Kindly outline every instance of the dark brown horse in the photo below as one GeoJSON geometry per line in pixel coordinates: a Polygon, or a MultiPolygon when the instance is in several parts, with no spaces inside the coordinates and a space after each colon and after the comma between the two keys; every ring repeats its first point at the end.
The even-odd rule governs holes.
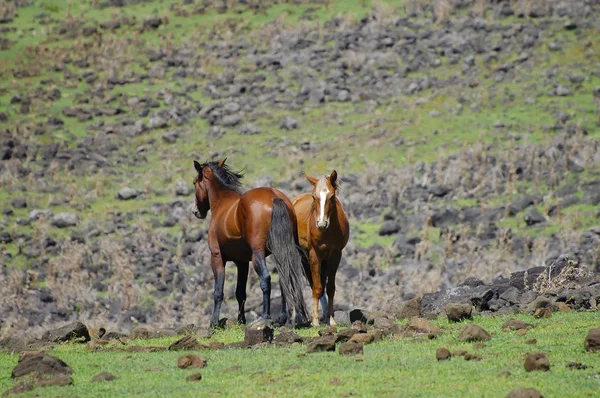
{"type": "Polygon", "coordinates": [[[335,290],[335,277],[342,255],[342,251],[349,239],[349,223],[341,203],[337,198],[337,174],[335,170],[328,176],[324,176],[318,179],[305,175],[309,182],[314,186],[311,193],[303,194],[296,198],[293,203],[298,221],[298,230],[300,244],[308,253],[308,265],[305,261],[305,271],[312,289],[314,304],[312,315],[312,326],[319,326],[318,308],[319,300],[324,297],[324,286],[326,286],[328,301],[328,315],[330,325],[336,325],[333,316],[333,306],[335,290]]]}
{"type": "Polygon", "coordinates": [[[306,311],[301,289],[302,275],[302,259],[298,250],[297,223],[291,202],[283,193],[275,189],[265,187],[253,189],[241,194],[239,181],[243,174],[232,172],[223,160],[219,162],[193,163],[198,175],[194,179],[195,195],[194,215],[201,219],[206,218],[208,211],[212,211],[208,232],[208,243],[211,254],[211,265],[215,279],[214,298],[214,308],[211,320],[211,327],[218,326],[220,309],[223,299],[225,266],[228,261],[233,261],[238,269],[236,296],[239,305],[238,322],[245,323],[246,287],[250,260],[258,275],[263,296],[263,318],[270,319],[271,278],[264,258],[273,253],[279,275],[282,294],[281,323],[287,319],[286,301],[298,313],[305,315],[306,311]]]}

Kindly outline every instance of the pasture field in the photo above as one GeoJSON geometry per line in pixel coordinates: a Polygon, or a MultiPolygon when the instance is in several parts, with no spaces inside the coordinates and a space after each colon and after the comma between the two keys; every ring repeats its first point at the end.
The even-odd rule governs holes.
{"type": "MultiPolygon", "coordinates": [[[[337,352],[306,353],[306,346],[298,343],[288,347],[262,347],[258,348],[144,353],[118,352],[89,352],[84,345],[70,344],[57,346],[49,351],[73,368],[73,386],[39,388],[21,395],[43,397],[66,396],[126,396],[163,397],[232,396],[307,397],[328,396],[443,397],[505,397],[513,389],[519,387],[535,388],[546,397],[596,397],[599,386],[600,358],[597,353],[586,353],[583,342],[589,328],[598,326],[597,312],[580,313],[556,313],[549,319],[537,319],[524,315],[475,317],[471,322],[485,328],[493,337],[476,350],[473,343],[458,342],[459,331],[469,322],[450,324],[441,317],[432,322],[444,330],[438,338],[429,341],[426,335],[409,338],[389,338],[364,346],[364,355],[344,357],[337,352]],[[184,354],[202,354],[207,360],[207,366],[201,369],[202,381],[186,382],[186,377],[199,369],[182,370],[176,367],[178,357],[184,354]],[[526,372],[523,365],[527,353],[545,352],[552,366],[549,371],[526,372]],[[461,356],[438,362],[435,354],[438,347],[447,347],[450,351],[463,350],[480,355],[483,359],[467,361],[461,356]],[[516,318],[534,325],[524,336],[501,328],[504,322],[516,318]],[[110,382],[91,382],[92,378],[104,370],[118,377],[110,382]],[[524,342],[529,339],[537,339],[537,344],[529,345],[524,342]],[[586,365],[580,369],[570,362],[586,365]]],[[[0,391],[17,384],[7,376],[17,361],[17,355],[0,354],[0,391]]],[[[218,333],[211,338],[226,344],[243,340],[243,329],[236,327],[218,333]]],[[[168,346],[176,337],[134,341],[129,345],[168,346]]],[[[299,334],[305,337],[316,336],[318,329],[298,329],[299,334]]]]}

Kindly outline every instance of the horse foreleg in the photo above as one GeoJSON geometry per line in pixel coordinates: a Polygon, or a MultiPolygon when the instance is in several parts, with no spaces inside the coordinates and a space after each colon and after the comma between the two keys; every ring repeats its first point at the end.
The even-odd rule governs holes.
{"type": "Polygon", "coordinates": [[[338,253],[336,253],[329,258],[327,262],[327,283],[326,288],[328,299],[328,307],[329,323],[332,327],[336,325],[334,318],[334,311],[333,307],[334,303],[334,298],[336,287],[335,283],[335,279],[338,267],[341,260],[341,251],[338,253]]]}
{"type": "Polygon", "coordinates": [[[258,275],[261,289],[263,293],[263,312],[262,317],[265,319],[270,319],[270,307],[271,285],[271,278],[268,270],[266,264],[264,252],[255,251],[252,257],[253,266],[258,275]]]}
{"type": "Polygon", "coordinates": [[[319,326],[319,314],[318,316],[319,300],[323,293],[323,288],[321,274],[321,267],[320,260],[315,250],[311,249],[309,253],[309,260],[311,269],[312,285],[313,303],[312,322],[312,326],[319,326]]]}
{"type": "Polygon", "coordinates": [[[211,265],[213,272],[215,282],[214,287],[214,306],[213,313],[211,318],[210,327],[213,328],[218,327],[219,323],[219,319],[220,309],[224,296],[223,292],[224,286],[224,281],[225,265],[223,260],[219,252],[213,252],[211,258],[211,265]]]}
{"type": "Polygon", "coordinates": [[[242,324],[246,324],[245,312],[246,292],[246,288],[249,269],[249,262],[236,262],[238,270],[237,284],[236,289],[236,298],[238,302],[239,309],[238,310],[238,323],[242,324]]]}

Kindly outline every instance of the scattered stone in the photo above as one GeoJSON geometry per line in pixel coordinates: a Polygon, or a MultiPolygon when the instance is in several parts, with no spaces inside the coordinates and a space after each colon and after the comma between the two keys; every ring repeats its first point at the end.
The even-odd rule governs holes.
{"type": "Polygon", "coordinates": [[[315,339],[308,344],[306,351],[308,353],[320,352],[329,351],[335,351],[336,336],[326,336],[315,339]]]}
{"type": "Polygon", "coordinates": [[[512,319],[510,320],[505,322],[502,327],[504,331],[511,330],[516,330],[533,328],[533,325],[527,323],[521,320],[517,319],[512,319]]]}
{"type": "Polygon", "coordinates": [[[152,17],[150,18],[146,18],[143,20],[142,27],[144,29],[157,29],[163,22],[161,18],[156,17],[152,17]]]}
{"type": "Polygon", "coordinates": [[[336,326],[328,326],[327,328],[318,330],[319,337],[320,336],[333,335],[337,333],[337,329],[336,326]]]}
{"type": "Polygon", "coordinates": [[[335,311],[334,314],[334,319],[337,325],[345,326],[346,325],[351,325],[349,313],[348,311],[335,311]]]}
{"type": "Polygon", "coordinates": [[[480,343],[476,343],[473,345],[473,349],[478,350],[486,347],[487,346],[483,343],[479,342],[480,343]]]}
{"type": "Polygon", "coordinates": [[[464,355],[464,359],[467,361],[478,361],[483,359],[481,355],[476,354],[472,354],[468,353],[464,355]]]}
{"type": "Polygon", "coordinates": [[[201,381],[202,377],[202,376],[200,372],[196,372],[198,373],[195,373],[186,377],[186,380],[191,382],[200,381],[201,381]]]}
{"type": "Polygon", "coordinates": [[[288,116],[286,116],[280,123],[280,128],[286,130],[290,130],[297,129],[299,125],[298,126],[298,122],[294,119],[288,116]]]}
{"type": "Polygon", "coordinates": [[[534,388],[524,388],[520,387],[522,388],[517,388],[512,390],[507,396],[507,398],[543,398],[543,395],[538,391],[534,388]]]}
{"type": "Polygon", "coordinates": [[[171,351],[180,350],[200,350],[201,346],[197,339],[191,336],[186,336],[171,344],[167,349],[171,351]]]}
{"type": "Polygon", "coordinates": [[[148,128],[151,129],[157,129],[164,128],[168,126],[167,121],[163,118],[159,116],[154,116],[149,119],[148,124],[148,128]]]}
{"type": "Polygon", "coordinates": [[[242,119],[240,115],[238,114],[233,114],[231,115],[227,115],[223,117],[221,121],[221,125],[224,127],[234,127],[241,123],[242,119]]]}
{"type": "Polygon", "coordinates": [[[543,308],[547,308],[551,306],[552,302],[548,297],[542,296],[537,297],[537,298],[527,305],[527,312],[531,314],[534,314],[537,309],[543,308]]]}
{"type": "Polygon", "coordinates": [[[471,324],[464,327],[459,336],[460,341],[472,342],[481,341],[487,341],[491,339],[491,335],[484,329],[477,325],[471,324]]]}
{"type": "Polygon", "coordinates": [[[45,332],[41,339],[45,341],[58,343],[77,340],[78,341],[87,342],[91,340],[88,328],[82,323],[78,321],[66,325],[60,328],[45,332]]]}
{"type": "Polygon", "coordinates": [[[391,313],[391,315],[398,319],[408,319],[421,316],[421,297],[419,296],[405,302],[395,304],[394,300],[387,310],[391,313]]]}
{"type": "Polygon", "coordinates": [[[364,345],[373,342],[374,338],[373,334],[367,333],[356,333],[350,338],[349,342],[354,342],[359,343],[364,345]]]}
{"type": "Polygon", "coordinates": [[[527,226],[532,226],[541,223],[542,223],[547,220],[546,219],[537,209],[533,208],[524,216],[524,220],[527,226]]]}
{"type": "Polygon", "coordinates": [[[379,236],[387,236],[396,234],[400,231],[400,227],[396,221],[390,220],[386,220],[388,221],[384,221],[380,227],[378,232],[379,236]]]}
{"type": "Polygon", "coordinates": [[[183,369],[188,369],[202,368],[206,366],[207,360],[203,356],[197,355],[183,355],[178,358],[177,364],[178,368],[183,369]]]}
{"type": "Polygon", "coordinates": [[[439,334],[442,330],[427,320],[422,318],[411,318],[408,323],[407,328],[410,331],[418,333],[433,334],[439,334]]]}
{"type": "Polygon", "coordinates": [[[303,343],[304,339],[296,333],[292,331],[284,331],[282,332],[281,332],[273,338],[273,344],[280,345],[290,345],[296,343],[303,343]]]}
{"type": "Polygon", "coordinates": [[[449,322],[457,322],[461,321],[465,319],[472,319],[472,305],[464,303],[452,303],[447,305],[446,305],[445,309],[449,322]]]}
{"type": "Polygon", "coordinates": [[[148,339],[152,337],[153,337],[151,333],[147,328],[143,327],[138,327],[133,330],[131,336],[132,339],[148,339]]]}
{"type": "Polygon", "coordinates": [[[572,94],[571,90],[567,87],[562,85],[558,85],[556,89],[556,95],[559,96],[568,96],[572,94]]]}
{"type": "Polygon", "coordinates": [[[186,196],[190,195],[194,192],[194,188],[182,180],[180,180],[176,182],[175,187],[175,194],[178,196],[186,196]]]}
{"type": "Polygon", "coordinates": [[[108,381],[112,381],[116,379],[117,377],[112,374],[108,372],[104,371],[105,372],[102,372],[93,377],[92,382],[108,381]]]}
{"type": "Polygon", "coordinates": [[[600,352],[600,328],[593,328],[589,330],[584,342],[585,349],[589,352],[600,352]]]}
{"type": "Polygon", "coordinates": [[[359,333],[356,329],[349,328],[347,329],[342,330],[336,334],[336,342],[344,342],[350,340],[354,334],[359,333]]]}
{"type": "Polygon", "coordinates": [[[363,345],[359,342],[350,340],[350,341],[342,343],[339,347],[339,351],[340,355],[346,356],[362,354],[364,353],[363,345]]]}
{"type": "Polygon", "coordinates": [[[535,319],[546,318],[550,318],[552,317],[551,310],[548,308],[539,308],[537,309],[536,309],[533,315],[535,319]]]}
{"type": "Polygon", "coordinates": [[[566,366],[568,369],[573,370],[584,370],[589,368],[590,367],[586,365],[575,361],[570,361],[566,366]]]}
{"type": "Polygon", "coordinates": [[[52,219],[52,225],[59,228],[63,228],[75,226],[78,224],[79,220],[77,214],[66,212],[62,212],[64,213],[59,213],[55,215],[52,219]]]}
{"type": "Polygon", "coordinates": [[[452,355],[450,351],[448,349],[441,347],[442,348],[438,348],[436,352],[436,357],[438,361],[449,359],[451,359],[452,355]]]}
{"type": "Polygon", "coordinates": [[[460,349],[458,350],[454,350],[456,351],[452,352],[452,356],[456,356],[455,357],[459,356],[463,356],[467,354],[468,352],[465,350],[460,349]]]}
{"type": "Polygon", "coordinates": [[[65,374],[58,374],[48,379],[43,378],[36,380],[36,386],[43,388],[45,387],[60,386],[73,385],[73,378],[65,374]]]}
{"type": "Polygon", "coordinates": [[[5,391],[2,395],[2,396],[17,395],[21,394],[25,392],[30,391],[34,389],[34,387],[33,383],[29,382],[23,382],[16,385],[10,389],[5,391]]]}
{"type": "Polygon", "coordinates": [[[129,200],[134,199],[140,195],[140,191],[127,187],[123,187],[125,188],[120,189],[117,194],[117,198],[121,200],[129,200]]]}
{"type": "Polygon", "coordinates": [[[536,371],[548,371],[550,368],[550,363],[545,353],[530,353],[526,358],[524,365],[524,367],[527,372],[536,371]]]}
{"type": "Polygon", "coordinates": [[[383,316],[375,318],[373,325],[375,328],[385,333],[386,334],[390,334],[396,324],[395,322],[387,317],[383,316]]]}
{"type": "Polygon", "coordinates": [[[253,135],[260,134],[261,132],[260,128],[259,128],[252,124],[248,123],[243,125],[238,129],[238,134],[243,135],[253,135]]]}
{"type": "Polygon", "coordinates": [[[554,305],[557,309],[559,312],[563,312],[566,313],[571,312],[571,309],[566,303],[562,302],[555,302],[554,305]]]}
{"type": "Polygon", "coordinates": [[[246,345],[250,346],[262,343],[269,342],[273,341],[273,321],[260,318],[255,321],[246,327],[244,341],[246,345]]]}
{"type": "Polygon", "coordinates": [[[533,345],[537,344],[537,339],[533,338],[529,338],[531,339],[526,339],[524,342],[524,343],[529,345],[533,345]]]}
{"type": "Polygon", "coordinates": [[[355,309],[351,311],[350,312],[350,319],[351,323],[360,322],[367,324],[369,319],[368,312],[360,309],[355,309]]]}
{"type": "Polygon", "coordinates": [[[39,351],[25,351],[20,356],[17,364],[13,370],[11,376],[13,379],[33,373],[37,373],[39,375],[52,375],[63,374],[68,375],[72,374],[72,369],[63,361],[55,357],[39,351]]]}
{"type": "Polygon", "coordinates": [[[27,203],[26,198],[15,198],[11,203],[13,207],[13,208],[18,209],[25,208],[27,207],[27,203]]]}

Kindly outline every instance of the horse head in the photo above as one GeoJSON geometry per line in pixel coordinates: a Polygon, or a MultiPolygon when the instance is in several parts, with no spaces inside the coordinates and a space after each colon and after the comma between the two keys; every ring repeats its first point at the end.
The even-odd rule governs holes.
{"type": "Polygon", "coordinates": [[[197,174],[194,178],[193,182],[195,190],[195,200],[194,204],[193,213],[197,218],[201,219],[205,219],[210,208],[207,186],[206,185],[207,178],[206,174],[213,172],[205,164],[201,164],[194,160],[194,166],[197,174]]]}
{"type": "Polygon", "coordinates": [[[330,176],[323,176],[318,179],[305,174],[305,176],[309,182],[313,185],[312,195],[313,203],[313,208],[318,211],[317,226],[320,230],[326,230],[330,223],[330,214],[335,209],[336,203],[335,195],[337,190],[337,173],[334,169],[330,176]]]}
{"type": "Polygon", "coordinates": [[[198,218],[202,219],[206,218],[207,214],[211,207],[209,195],[209,192],[221,189],[228,189],[238,192],[239,184],[239,180],[243,175],[240,173],[231,172],[225,164],[226,158],[218,162],[209,162],[201,164],[194,160],[194,166],[197,172],[197,174],[193,181],[195,189],[195,205],[192,213],[198,218]]]}

